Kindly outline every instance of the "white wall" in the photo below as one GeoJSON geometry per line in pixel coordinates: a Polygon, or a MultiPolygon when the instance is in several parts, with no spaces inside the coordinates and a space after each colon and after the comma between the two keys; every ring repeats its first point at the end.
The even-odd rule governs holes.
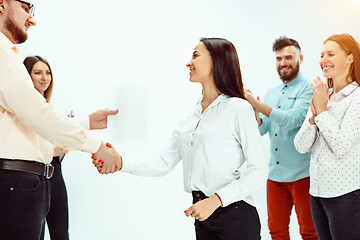
{"type": "MultiPolygon", "coordinates": [[[[271,49],[273,41],[283,34],[298,40],[303,50],[304,58],[302,69],[305,76],[312,78],[321,74],[318,63],[322,42],[331,34],[347,32],[359,40],[360,4],[358,0],[271,0],[246,1],[236,0],[174,0],[135,0],[131,1],[115,0],[98,1],[92,0],[35,1],[37,26],[29,30],[29,40],[20,47],[22,58],[37,54],[47,58],[53,69],[55,86],[53,102],[66,113],[73,109],[76,115],[84,115],[103,107],[112,106],[110,90],[116,86],[136,84],[147,90],[147,96],[137,96],[138,102],[128,101],[129,106],[144,106],[140,110],[146,113],[147,118],[135,119],[130,129],[136,129],[136,125],[147,126],[147,131],[142,139],[115,143],[119,152],[125,154],[155,155],[160,152],[169,139],[173,127],[184,112],[191,108],[202,91],[199,85],[189,83],[188,70],[185,65],[200,37],[223,37],[233,42],[238,51],[243,78],[246,86],[262,98],[268,88],[280,83],[275,67],[274,55],[271,49]]],[[[168,175],[162,178],[147,178],[118,173],[107,176],[99,175],[92,166],[89,153],[72,152],[67,155],[63,163],[63,170],[68,189],[70,209],[70,234],[72,239],[123,239],[130,240],[195,239],[194,234],[193,220],[184,216],[183,211],[191,205],[191,196],[183,191],[182,166],[178,166],[168,175]]],[[[265,187],[254,195],[261,218],[263,239],[270,239],[267,228],[265,193],[265,187]]],[[[297,220],[293,218],[291,226],[292,239],[299,239],[297,220]]],[[[110,142],[113,136],[110,130],[95,133],[110,142]]],[[[268,140],[266,135],[264,140],[268,148],[268,140]]]]}

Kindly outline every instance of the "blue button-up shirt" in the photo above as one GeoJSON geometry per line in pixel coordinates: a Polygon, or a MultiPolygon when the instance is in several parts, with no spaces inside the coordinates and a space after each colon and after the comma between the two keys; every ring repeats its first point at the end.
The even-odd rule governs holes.
{"type": "Polygon", "coordinates": [[[312,96],[310,81],[306,79],[300,73],[296,78],[287,84],[282,84],[269,90],[265,96],[263,102],[272,108],[269,118],[261,113],[262,124],[259,128],[261,135],[269,133],[270,138],[271,154],[269,166],[269,179],[278,182],[292,182],[309,176],[310,153],[301,154],[295,149],[294,142],[294,138],[301,126],[306,116],[312,96]]]}

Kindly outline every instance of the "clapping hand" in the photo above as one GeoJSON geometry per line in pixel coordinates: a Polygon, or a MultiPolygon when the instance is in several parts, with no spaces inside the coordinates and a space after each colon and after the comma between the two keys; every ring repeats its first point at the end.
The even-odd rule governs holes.
{"type": "Polygon", "coordinates": [[[317,115],[317,113],[314,105],[313,98],[312,98],[310,102],[310,108],[312,112],[312,115],[309,119],[310,124],[315,125],[315,118],[317,115]]]}
{"type": "Polygon", "coordinates": [[[122,160],[120,156],[116,150],[108,142],[106,145],[102,142],[101,141],[101,145],[98,151],[92,155],[93,162],[94,166],[95,166],[100,174],[106,174],[113,173],[120,170],[122,167],[122,160]]]}
{"type": "Polygon", "coordinates": [[[319,77],[313,80],[316,87],[316,89],[312,83],[311,86],[313,93],[312,102],[310,106],[311,106],[312,104],[313,108],[311,108],[314,116],[314,112],[317,115],[325,111],[327,111],[327,106],[329,98],[329,90],[325,83],[321,81],[319,77]]]}

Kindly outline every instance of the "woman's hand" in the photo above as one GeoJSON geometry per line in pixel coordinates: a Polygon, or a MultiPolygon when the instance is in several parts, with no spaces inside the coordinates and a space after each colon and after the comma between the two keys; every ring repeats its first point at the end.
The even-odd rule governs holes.
{"type": "MultiPolygon", "coordinates": [[[[122,158],[116,150],[110,143],[106,143],[106,147],[110,149],[116,157],[118,160],[120,164],[116,167],[115,171],[120,171],[122,167],[122,158]]],[[[97,159],[93,154],[92,156],[93,162],[92,160],[93,165],[97,168],[98,172],[102,174],[103,173],[104,173],[103,169],[104,165],[105,162],[101,159],[97,159]]]]}
{"type": "Polygon", "coordinates": [[[315,118],[317,115],[317,114],[313,101],[313,97],[310,102],[310,108],[312,112],[312,116],[309,118],[309,122],[311,125],[315,125],[315,118]]]}
{"type": "Polygon", "coordinates": [[[222,203],[219,197],[215,194],[210,197],[203,200],[199,201],[186,210],[184,212],[187,217],[191,216],[198,220],[203,221],[207,219],[210,215],[212,215],[215,210],[222,205],[222,203]]]}
{"type": "Polygon", "coordinates": [[[314,83],[316,87],[316,90],[313,84],[311,84],[312,92],[313,90],[313,95],[312,100],[315,111],[317,115],[325,111],[327,111],[327,106],[329,98],[329,90],[325,83],[321,81],[319,77],[318,76],[315,80],[314,78],[314,83]]]}

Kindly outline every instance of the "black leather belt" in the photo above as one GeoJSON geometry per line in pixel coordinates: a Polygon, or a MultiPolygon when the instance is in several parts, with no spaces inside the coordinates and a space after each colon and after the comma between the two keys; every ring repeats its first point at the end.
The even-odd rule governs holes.
{"type": "Polygon", "coordinates": [[[45,176],[48,180],[52,177],[54,171],[54,167],[51,165],[46,165],[43,163],[38,162],[34,161],[21,160],[13,159],[6,159],[0,158],[0,169],[9,170],[19,171],[36,174],[41,176],[45,176]]]}

